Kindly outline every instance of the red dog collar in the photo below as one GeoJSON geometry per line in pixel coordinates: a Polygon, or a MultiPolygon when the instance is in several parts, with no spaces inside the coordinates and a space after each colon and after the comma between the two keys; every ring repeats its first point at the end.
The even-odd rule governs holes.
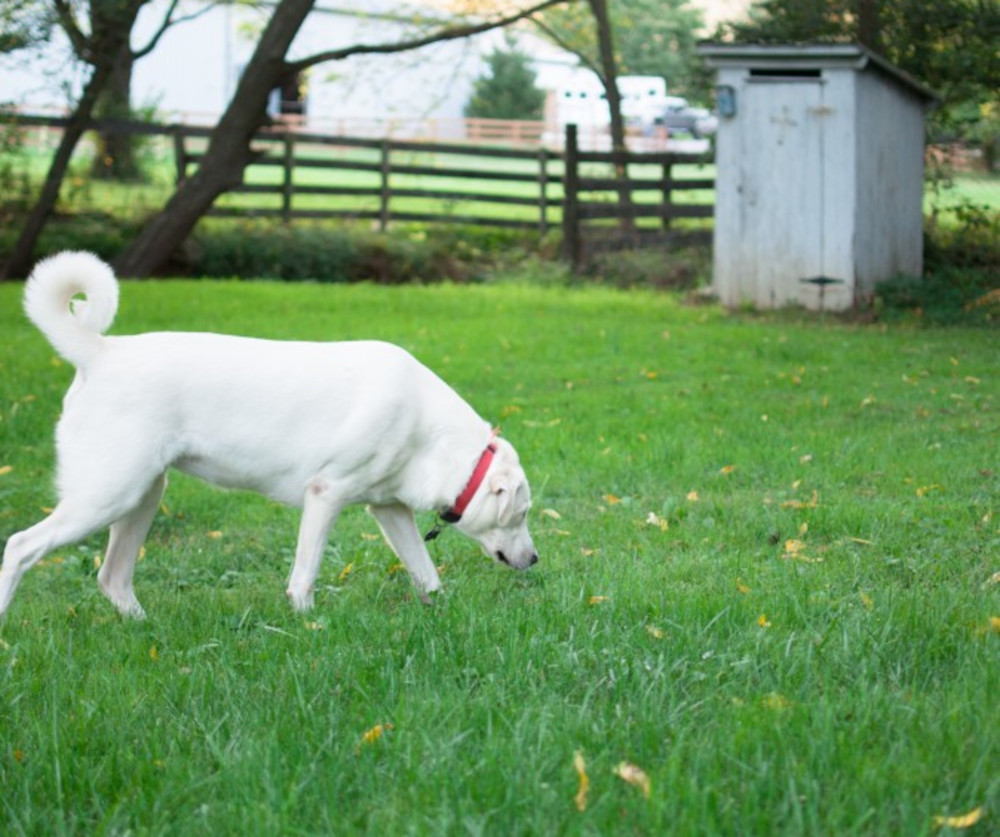
{"type": "Polygon", "coordinates": [[[441,519],[448,523],[454,523],[460,520],[481,485],[497,451],[497,445],[494,440],[498,431],[494,430],[489,443],[477,462],[472,475],[465,487],[455,502],[451,507],[440,514],[441,519]]]}

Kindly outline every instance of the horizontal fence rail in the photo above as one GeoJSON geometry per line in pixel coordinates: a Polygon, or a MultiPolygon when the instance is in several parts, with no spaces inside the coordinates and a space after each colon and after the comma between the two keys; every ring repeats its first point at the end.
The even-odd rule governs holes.
{"type": "MultiPolygon", "coordinates": [[[[212,215],[239,216],[279,215],[283,220],[334,218],[375,221],[383,231],[393,222],[441,222],[538,230],[543,236],[554,222],[550,216],[559,203],[550,187],[559,187],[563,178],[555,169],[560,157],[544,149],[529,150],[490,146],[328,136],[295,132],[259,133],[256,138],[257,155],[240,185],[231,191],[239,194],[280,195],[280,206],[260,207],[225,206],[212,209],[212,215]],[[364,184],[354,185],[303,183],[297,174],[308,170],[349,172],[363,176],[364,184]],[[459,210],[458,205],[523,207],[530,212],[478,214],[459,210]],[[326,206],[302,206],[301,197],[358,198],[358,206],[345,206],[343,201],[329,201],[326,206]],[[279,183],[262,183],[254,176],[268,167],[278,172],[279,183]],[[488,189],[490,183],[514,187],[507,192],[488,189]],[[478,159],[495,163],[490,167],[473,165],[478,159]],[[329,157],[329,152],[351,152],[340,158],[329,157]]],[[[189,166],[197,165],[204,154],[186,149],[178,152],[177,179],[187,176],[189,166]]]]}
{"type": "MultiPolygon", "coordinates": [[[[226,217],[278,217],[287,222],[303,219],[350,219],[370,222],[382,231],[397,222],[447,223],[535,230],[541,235],[561,225],[565,253],[577,268],[594,251],[625,246],[667,246],[710,238],[715,178],[682,176],[676,172],[713,163],[710,157],[663,152],[593,151],[580,149],[575,125],[567,127],[563,153],[542,148],[353,137],[309,133],[278,126],[259,130],[253,140],[254,159],[244,171],[243,181],[219,197],[209,214],[226,217]]],[[[172,142],[176,183],[188,178],[202,161],[213,128],[180,124],[170,125],[107,119],[89,121],[88,128],[99,132],[166,137],[172,142]]],[[[27,129],[64,128],[67,119],[19,115],[2,120],[27,129]]]]}

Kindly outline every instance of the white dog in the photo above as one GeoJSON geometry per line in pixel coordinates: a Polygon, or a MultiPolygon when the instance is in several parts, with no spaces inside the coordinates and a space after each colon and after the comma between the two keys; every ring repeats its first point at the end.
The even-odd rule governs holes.
{"type": "Polygon", "coordinates": [[[121,613],[140,618],[144,613],[133,591],[133,565],[156,512],[171,466],[222,486],[254,490],[303,509],[295,558],[286,592],[298,611],[312,607],[314,583],[331,526],[346,505],[366,502],[423,597],[440,587],[439,577],[416,526],[413,510],[435,510],[498,561],[522,570],[538,560],[526,523],[531,493],[516,453],[452,388],[401,348],[381,342],[281,342],[205,333],[155,333],[115,337],[103,336],[116,314],[119,287],[110,267],[91,254],[68,251],[39,263],[25,287],[25,311],[61,355],[77,368],[56,433],[59,503],[48,518],[8,539],[0,572],[0,617],[5,613],[23,573],[48,553],[110,525],[110,541],[98,575],[99,587],[121,613]]]}

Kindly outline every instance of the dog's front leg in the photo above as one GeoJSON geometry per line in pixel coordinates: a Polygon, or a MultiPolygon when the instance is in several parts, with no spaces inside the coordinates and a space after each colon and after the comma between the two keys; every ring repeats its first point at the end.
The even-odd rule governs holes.
{"type": "Polygon", "coordinates": [[[429,602],[428,594],[439,590],[441,586],[439,575],[429,555],[424,542],[416,525],[412,509],[403,505],[393,505],[371,506],[370,508],[391,547],[406,567],[423,600],[429,602]]]}
{"type": "Polygon", "coordinates": [[[314,605],[314,586],[331,527],[342,509],[343,505],[333,487],[325,480],[317,479],[309,483],[304,500],[295,559],[287,590],[287,594],[292,605],[298,611],[306,611],[314,605]]]}

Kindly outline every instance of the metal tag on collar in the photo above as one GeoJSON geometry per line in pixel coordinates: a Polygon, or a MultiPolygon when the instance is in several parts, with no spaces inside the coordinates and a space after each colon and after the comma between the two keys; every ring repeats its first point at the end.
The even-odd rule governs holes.
{"type": "Polygon", "coordinates": [[[435,540],[442,532],[446,524],[447,526],[447,521],[443,520],[440,515],[439,515],[431,529],[424,536],[424,542],[429,542],[435,540]]]}

